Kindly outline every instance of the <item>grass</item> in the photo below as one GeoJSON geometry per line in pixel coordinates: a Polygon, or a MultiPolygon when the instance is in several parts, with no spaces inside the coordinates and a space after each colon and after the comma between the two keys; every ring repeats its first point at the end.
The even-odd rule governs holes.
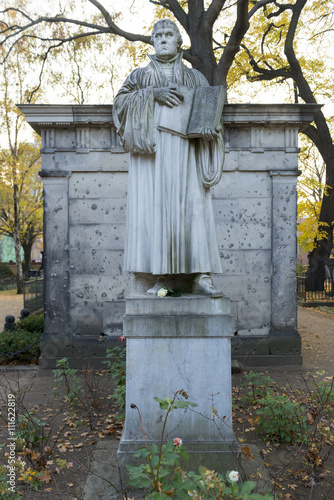
{"type": "Polygon", "coordinates": [[[333,307],[327,306],[322,306],[321,309],[324,310],[328,311],[329,312],[334,313],[334,305],[333,307]]]}
{"type": "MultiPolygon", "coordinates": [[[[12,296],[17,295],[17,290],[15,287],[14,289],[6,290],[1,290],[0,292],[0,296],[8,296],[8,295],[12,296]]],[[[22,295],[21,293],[20,295],[22,295]]]]}

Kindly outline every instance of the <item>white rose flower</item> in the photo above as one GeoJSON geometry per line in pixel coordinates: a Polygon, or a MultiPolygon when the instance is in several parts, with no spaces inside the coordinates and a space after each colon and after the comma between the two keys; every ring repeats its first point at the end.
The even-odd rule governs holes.
{"type": "Polygon", "coordinates": [[[167,295],[168,291],[167,289],[163,288],[162,288],[158,290],[157,295],[160,297],[165,297],[167,295]]]}
{"type": "Polygon", "coordinates": [[[234,483],[238,481],[240,476],[239,477],[239,473],[236,471],[231,471],[229,475],[229,480],[234,483]]]}

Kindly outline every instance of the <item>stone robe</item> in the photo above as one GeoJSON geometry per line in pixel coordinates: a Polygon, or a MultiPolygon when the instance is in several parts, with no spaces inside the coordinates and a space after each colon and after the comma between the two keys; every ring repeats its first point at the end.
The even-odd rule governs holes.
{"type": "MultiPolygon", "coordinates": [[[[162,64],[155,56],[150,56],[151,61],[148,66],[134,70],[129,76],[116,96],[113,107],[113,115],[116,128],[126,152],[130,152],[125,251],[125,270],[129,271],[159,275],[165,274],[216,273],[222,272],[217,242],[211,196],[209,188],[220,180],[224,156],[222,133],[217,140],[205,141],[201,138],[187,139],[158,130],[156,124],[161,104],[154,100],[153,89],[168,86],[162,64]]],[[[182,64],[180,53],[174,62],[173,81],[189,87],[207,86],[208,82],[201,73],[182,64]]]]}

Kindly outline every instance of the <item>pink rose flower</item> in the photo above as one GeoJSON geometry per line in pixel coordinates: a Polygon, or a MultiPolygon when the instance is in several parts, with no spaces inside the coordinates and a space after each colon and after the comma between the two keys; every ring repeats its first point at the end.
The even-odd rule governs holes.
{"type": "Polygon", "coordinates": [[[124,342],[125,340],[125,338],[122,334],[119,338],[119,339],[120,342],[124,342]]]}
{"type": "Polygon", "coordinates": [[[175,446],[178,447],[180,447],[182,445],[182,441],[181,438],[174,438],[174,442],[173,440],[175,446]]]}

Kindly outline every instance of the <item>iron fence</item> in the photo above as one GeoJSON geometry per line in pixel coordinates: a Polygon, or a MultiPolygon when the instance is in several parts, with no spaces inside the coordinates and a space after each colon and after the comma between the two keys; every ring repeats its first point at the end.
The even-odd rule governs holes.
{"type": "Polygon", "coordinates": [[[326,305],[326,303],[334,306],[334,283],[332,279],[328,278],[324,279],[323,277],[314,277],[310,278],[305,275],[297,275],[297,299],[310,305],[326,305]]]}
{"type": "Polygon", "coordinates": [[[23,290],[24,300],[24,308],[29,310],[31,312],[36,312],[42,310],[44,306],[44,279],[36,277],[35,279],[31,279],[24,282],[23,290]]]}

